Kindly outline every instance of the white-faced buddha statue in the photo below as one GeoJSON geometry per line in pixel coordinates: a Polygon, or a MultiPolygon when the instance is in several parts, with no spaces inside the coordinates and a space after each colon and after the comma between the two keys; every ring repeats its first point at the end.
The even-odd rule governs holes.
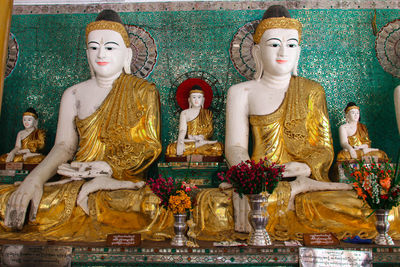
{"type": "Polygon", "coordinates": [[[343,149],[343,150],[338,153],[337,160],[339,162],[344,162],[354,160],[360,160],[364,159],[368,161],[373,160],[376,162],[381,161],[387,161],[388,159],[386,153],[376,148],[371,148],[371,141],[369,137],[367,128],[364,124],[360,123],[360,108],[353,102],[349,102],[346,107],[344,111],[345,113],[346,123],[339,127],[339,133],[340,143],[343,149]]]}
{"type": "Polygon", "coordinates": [[[22,162],[26,164],[38,164],[43,160],[44,156],[40,153],[45,146],[45,142],[46,134],[44,130],[38,129],[38,115],[35,109],[29,107],[23,114],[22,119],[23,125],[25,129],[18,132],[14,148],[8,153],[0,156],[0,163],[13,162],[22,162]]]}
{"type": "Polygon", "coordinates": [[[159,94],[154,84],[130,74],[130,66],[132,55],[129,36],[118,14],[111,10],[105,10],[100,13],[95,21],[86,26],[87,57],[93,78],[66,89],[61,100],[55,144],[47,156],[26,178],[19,186],[0,186],[2,218],[0,232],[0,237],[5,238],[9,237],[32,240],[67,240],[96,241],[105,240],[109,233],[141,233],[143,239],[159,240],[170,236],[173,217],[158,206],[158,200],[148,187],[144,187],[147,169],[161,153],[159,94]],[[63,176],[61,181],[46,183],[57,172],[63,176]],[[31,206],[28,225],[24,225],[25,217],[29,202],[31,206]],[[10,229],[23,229],[23,232],[10,232],[10,229]]]}
{"type": "Polygon", "coordinates": [[[210,140],[213,134],[213,115],[211,111],[204,107],[205,99],[205,94],[200,85],[195,85],[190,88],[188,100],[189,107],[183,110],[180,115],[179,126],[179,132],[177,141],[168,146],[166,152],[166,157],[171,161],[178,157],[195,155],[202,156],[220,157],[223,153],[223,145],[219,142],[215,140],[210,140]]]}
{"type": "MultiPolygon", "coordinates": [[[[265,157],[274,162],[285,165],[284,177],[293,177],[291,181],[280,181],[274,192],[268,198],[268,208],[269,220],[266,230],[274,240],[302,239],[304,233],[321,232],[333,232],[340,238],[357,235],[370,238],[376,235],[374,218],[368,216],[371,212],[351,189],[351,185],[329,182],[328,171],[332,163],[334,155],[324,89],[318,83],[298,76],[296,69],[300,54],[302,26],[298,20],[291,18],[287,10],[281,6],[272,6],[267,10],[254,35],[253,55],[257,68],[255,79],[234,85],[229,89],[227,98],[225,154],[229,164],[234,165],[249,159],[258,160],[265,157]],[[253,151],[250,157],[248,144],[250,131],[253,136],[253,151]]],[[[241,198],[224,183],[219,189],[204,190],[197,195],[198,206],[193,211],[196,227],[193,231],[203,240],[231,240],[244,237],[239,234],[250,230],[247,217],[249,210],[247,200],[241,198]]],[[[400,237],[399,219],[398,211],[394,211],[393,219],[397,222],[393,228],[394,236],[400,237]]]]}

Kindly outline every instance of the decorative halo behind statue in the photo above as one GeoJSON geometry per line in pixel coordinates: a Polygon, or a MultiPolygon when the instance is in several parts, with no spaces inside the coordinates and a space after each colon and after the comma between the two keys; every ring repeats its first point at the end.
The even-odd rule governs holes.
{"type": "Polygon", "coordinates": [[[5,78],[8,78],[6,77],[10,76],[16,65],[18,60],[19,51],[19,47],[16,39],[14,35],[10,31],[8,43],[7,64],[6,62],[5,78]]]}
{"type": "Polygon", "coordinates": [[[142,28],[135,25],[125,25],[129,35],[133,57],[132,56],[131,68],[132,74],[136,75],[137,77],[144,78],[148,77],[152,72],[157,60],[157,49],[154,38],[153,39],[149,32],[142,28]]]}
{"type": "Polygon", "coordinates": [[[189,78],[180,84],[177,89],[176,94],[176,99],[179,106],[184,110],[188,108],[189,108],[188,100],[190,93],[190,91],[194,85],[197,85],[201,87],[204,93],[205,100],[204,103],[204,108],[208,108],[211,104],[212,98],[213,98],[213,94],[211,86],[205,81],[199,78],[189,78]]]}
{"type": "Polygon", "coordinates": [[[393,76],[400,77],[400,19],[397,19],[388,23],[378,32],[377,37],[375,41],[375,45],[376,55],[380,64],[385,71],[393,75],[393,76]]]}
{"type": "Polygon", "coordinates": [[[229,51],[231,60],[235,68],[241,75],[245,77],[249,80],[253,79],[255,71],[255,65],[251,50],[254,44],[253,37],[256,28],[260,21],[261,20],[255,20],[246,24],[238,29],[231,42],[229,51]]]}
{"type": "Polygon", "coordinates": [[[169,96],[171,103],[175,101],[177,112],[180,112],[179,108],[183,110],[188,108],[188,102],[189,92],[193,85],[197,84],[197,85],[201,86],[204,92],[205,98],[204,108],[210,108],[217,113],[223,106],[223,102],[224,98],[222,94],[223,90],[221,85],[217,79],[209,73],[201,71],[193,71],[184,74],[178,77],[174,82],[170,90],[170,96],[169,96]]]}

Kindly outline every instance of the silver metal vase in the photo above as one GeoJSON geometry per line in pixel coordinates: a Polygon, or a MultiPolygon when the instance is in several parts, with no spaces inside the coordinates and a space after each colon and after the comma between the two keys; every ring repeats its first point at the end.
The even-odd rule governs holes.
{"type": "Polygon", "coordinates": [[[174,246],[185,246],[187,241],[187,237],[185,236],[186,228],[187,228],[186,221],[186,213],[178,213],[173,215],[175,220],[174,223],[174,229],[175,235],[171,241],[171,245],[174,246]]]}
{"type": "Polygon", "coordinates": [[[375,211],[376,221],[376,229],[378,233],[378,234],[374,240],[375,244],[382,245],[394,245],[394,243],[392,239],[388,234],[388,229],[389,231],[390,224],[388,220],[388,217],[390,210],[379,209],[375,211]]]}
{"type": "Polygon", "coordinates": [[[265,228],[268,222],[268,216],[266,212],[266,208],[263,204],[268,201],[263,195],[259,194],[252,194],[248,195],[250,206],[251,209],[248,216],[250,223],[252,227],[252,231],[250,233],[248,241],[248,245],[255,246],[267,246],[272,245],[270,238],[265,228]]]}

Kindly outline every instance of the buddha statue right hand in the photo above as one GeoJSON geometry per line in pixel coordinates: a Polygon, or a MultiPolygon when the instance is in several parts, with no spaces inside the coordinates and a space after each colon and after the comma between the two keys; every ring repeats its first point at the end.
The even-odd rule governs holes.
{"type": "Polygon", "coordinates": [[[43,184],[37,179],[27,177],[16,190],[16,191],[12,193],[8,201],[6,208],[5,219],[4,221],[6,226],[15,229],[21,230],[24,224],[27,208],[29,203],[31,202],[31,207],[29,216],[29,220],[31,221],[35,220],[37,212],[43,192],[43,184]]]}
{"type": "Polygon", "coordinates": [[[13,162],[14,159],[16,154],[19,152],[14,149],[8,153],[6,158],[6,162],[13,162]]]}
{"type": "Polygon", "coordinates": [[[94,178],[100,176],[104,176],[111,177],[113,172],[110,166],[107,162],[103,161],[95,161],[91,162],[73,162],[70,164],[64,163],[59,166],[57,172],[58,174],[66,176],[71,177],[71,180],[81,180],[85,178],[94,178]]]}

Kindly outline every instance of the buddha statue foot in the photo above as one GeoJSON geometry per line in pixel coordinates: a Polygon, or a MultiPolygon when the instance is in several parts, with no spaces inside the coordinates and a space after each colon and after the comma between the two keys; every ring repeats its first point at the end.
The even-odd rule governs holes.
{"type": "Polygon", "coordinates": [[[349,184],[341,183],[327,182],[317,181],[305,176],[298,176],[294,181],[290,182],[291,188],[291,194],[289,199],[288,210],[294,210],[294,202],[295,198],[298,194],[303,193],[317,191],[333,191],[348,190],[352,190],[352,186],[349,184]]]}

